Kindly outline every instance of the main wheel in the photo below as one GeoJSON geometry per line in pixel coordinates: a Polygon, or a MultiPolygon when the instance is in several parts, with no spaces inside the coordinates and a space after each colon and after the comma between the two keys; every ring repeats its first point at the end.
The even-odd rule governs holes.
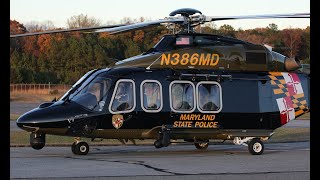
{"type": "Polygon", "coordinates": [[[80,155],[84,155],[88,154],[89,150],[89,145],[85,142],[80,142],[76,143],[76,142],[72,144],[71,149],[74,154],[80,155]]]}
{"type": "Polygon", "coordinates": [[[264,145],[262,141],[258,138],[255,138],[253,139],[249,142],[248,147],[249,152],[253,155],[261,155],[263,153],[264,149],[264,145]]]}
{"type": "Polygon", "coordinates": [[[74,154],[78,154],[78,152],[76,150],[76,146],[77,142],[74,142],[71,147],[71,149],[74,154]]]}
{"type": "Polygon", "coordinates": [[[194,143],[195,147],[198,149],[199,149],[203,150],[208,148],[209,142],[203,142],[199,143],[194,143]]]}
{"type": "Polygon", "coordinates": [[[157,148],[162,148],[163,146],[161,138],[159,141],[159,139],[154,142],[154,146],[157,148]]]}

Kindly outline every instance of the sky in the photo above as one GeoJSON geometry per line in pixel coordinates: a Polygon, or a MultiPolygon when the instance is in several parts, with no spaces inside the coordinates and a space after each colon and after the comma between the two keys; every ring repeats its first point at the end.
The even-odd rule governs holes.
{"type": "MultiPolygon", "coordinates": [[[[10,19],[15,20],[25,25],[31,22],[43,23],[47,21],[51,21],[55,27],[67,27],[66,20],[73,16],[83,14],[89,17],[93,17],[101,21],[102,25],[112,22],[119,23],[123,18],[128,17],[132,19],[137,19],[143,17],[149,20],[153,20],[162,19],[169,16],[172,11],[182,8],[192,8],[201,11],[203,15],[212,16],[230,16],[268,14],[301,13],[310,13],[310,0],[221,0],[144,0],[57,0],[10,0],[10,19]]],[[[215,25],[219,27],[224,24],[228,24],[232,26],[236,29],[240,28],[244,30],[260,27],[266,27],[272,23],[278,24],[278,29],[293,28],[305,28],[310,25],[310,18],[302,19],[280,19],[246,20],[238,20],[216,21],[215,25]]]]}

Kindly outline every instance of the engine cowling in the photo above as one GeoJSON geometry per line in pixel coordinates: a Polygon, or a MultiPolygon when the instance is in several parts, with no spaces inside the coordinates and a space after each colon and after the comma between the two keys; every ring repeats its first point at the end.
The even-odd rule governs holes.
{"type": "Polygon", "coordinates": [[[302,67],[299,59],[297,58],[286,58],[284,63],[285,67],[286,70],[289,71],[294,71],[300,69],[302,67]]]}

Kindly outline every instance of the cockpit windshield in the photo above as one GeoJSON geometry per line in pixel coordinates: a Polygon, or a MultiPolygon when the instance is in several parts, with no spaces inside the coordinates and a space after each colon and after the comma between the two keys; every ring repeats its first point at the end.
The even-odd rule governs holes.
{"type": "Polygon", "coordinates": [[[102,111],[103,108],[111,85],[111,79],[107,77],[107,71],[97,71],[89,77],[74,91],[69,95],[69,101],[74,102],[90,110],[97,111],[102,111]]]}

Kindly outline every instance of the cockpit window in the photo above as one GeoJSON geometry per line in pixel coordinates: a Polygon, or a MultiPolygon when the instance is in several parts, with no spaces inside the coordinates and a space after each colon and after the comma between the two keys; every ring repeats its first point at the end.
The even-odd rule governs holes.
{"type": "Polygon", "coordinates": [[[97,111],[102,111],[103,108],[105,104],[106,98],[110,88],[111,83],[111,79],[105,77],[107,73],[100,73],[87,84],[78,92],[74,95],[72,97],[70,100],[77,103],[82,106],[90,110],[97,111]]]}
{"type": "Polygon", "coordinates": [[[70,89],[58,100],[65,100],[65,98],[69,95],[70,91],[77,87],[79,85],[92,73],[94,73],[92,72],[97,70],[95,69],[93,70],[92,70],[88,72],[84,75],[73,85],[72,85],[71,89],[70,89]]]}
{"type": "Polygon", "coordinates": [[[134,109],[136,104],[135,99],[135,84],[133,80],[127,79],[122,79],[117,82],[116,85],[112,98],[109,108],[109,111],[112,113],[125,113],[132,112],[134,109]]]}

